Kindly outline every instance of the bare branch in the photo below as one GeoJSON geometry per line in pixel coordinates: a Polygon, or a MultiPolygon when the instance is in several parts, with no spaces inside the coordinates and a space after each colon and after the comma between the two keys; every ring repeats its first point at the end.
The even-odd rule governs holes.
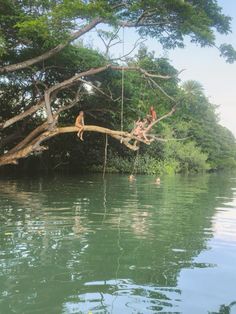
{"type": "Polygon", "coordinates": [[[118,35],[119,32],[121,27],[118,27],[114,33],[110,35],[112,36],[109,39],[107,43],[102,35],[102,34],[106,35],[104,34],[111,34],[107,32],[103,32],[99,30],[97,32],[99,37],[102,41],[104,45],[106,50],[105,52],[105,56],[107,57],[109,53],[109,51],[111,47],[116,45],[122,42],[118,35]],[[113,43],[113,41],[117,39],[118,37],[119,39],[119,40],[113,43]]]}
{"type": "MultiPolygon", "coordinates": [[[[105,71],[109,69],[120,71],[124,70],[125,71],[135,71],[139,72],[151,80],[153,84],[163,92],[167,97],[173,101],[176,101],[164,91],[161,86],[160,86],[151,78],[169,79],[173,77],[168,75],[167,76],[156,74],[152,74],[145,70],[139,67],[133,66],[130,67],[128,66],[123,67],[109,64],[102,67],[97,68],[93,68],[75,75],[69,79],[62,82],[56,84],[49,88],[45,91],[46,99],[50,107],[51,98],[55,96],[58,91],[65,89],[75,84],[83,78],[97,74],[105,71]]],[[[4,122],[0,124],[0,129],[6,128],[15,123],[36,112],[45,106],[45,99],[41,100],[35,105],[31,107],[27,110],[12,118],[11,118],[4,122]]],[[[52,118],[52,115],[49,114],[49,117],[52,118]]],[[[52,119],[50,122],[51,123],[52,119]]]]}
{"type": "Polygon", "coordinates": [[[138,38],[134,44],[133,48],[127,53],[120,57],[111,59],[108,61],[115,61],[120,60],[122,61],[127,57],[138,47],[146,41],[146,39],[138,38]]]}
{"type": "Polygon", "coordinates": [[[120,98],[120,97],[116,99],[113,99],[112,94],[109,95],[107,94],[101,89],[95,85],[90,82],[80,78],[79,81],[81,81],[81,82],[90,86],[94,89],[96,90],[104,96],[108,98],[114,102],[118,101],[120,98]]]}
{"type": "Polygon", "coordinates": [[[0,124],[0,130],[3,129],[4,129],[21,120],[28,116],[33,114],[39,110],[39,109],[43,108],[45,104],[44,99],[43,101],[42,99],[38,101],[38,103],[31,107],[27,110],[11,118],[0,124]]]}
{"type": "MultiPolygon", "coordinates": [[[[48,148],[41,145],[43,142],[59,134],[75,132],[78,132],[78,128],[74,126],[64,127],[58,127],[53,129],[49,129],[49,124],[45,122],[29,134],[25,139],[9,152],[0,157],[0,166],[8,164],[12,164],[17,163],[17,159],[25,158],[31,154],[38,151],[42,151],[48,148]]],[[[146,136],[142,138],[135,136],[131,130],[131,132],[119,131],[109,129],[94,125],[86,125],[83,127],[83,131],[96,132],[106,134],[120,141],[120,143],[124,145],[128,148],[135,151],[139,149],[139,144],[140,142],[148,145],[155,140],[164,141],[166,139],[159,138],[155,135],[147,134],[155,124],[166,118],[170,116],[175,112],[176,106],[174,106],[171,111],[149,125],[146,129],[144,133],[146,136]],[[132,140],[134,140],[134,144],[129,143],[132,140]]],[[[68,108],[68,105],[63,108],[68,108]]]]}
{"type": "Polygon", "coordinates": [[[126,71],[135,71],[139,72],[145,76],[145,77],[156,78],[165,79],[169,79],[175,77],[176,75],[173,76],[167,75],[166,76],[158,74],[152,74],[145,70],[137,66],[127,66],[121,67],[123,66],[117,66],[111,65],[110,68],[114,70],[119,70],[120,72],[123,68],[125,72],[126,71]]]}
{"type": "Polygon", "coordinates": [[[166,114],[162,116],[158,119],[151,123],[146,129],[145,133],[147,133],[151,130],[154,125],[167,118],[171,116],[176,110],[176,106],[177,105],[173,106],[171,110],[166,114]]]}
{"type": "Polygon", "coordinates": [[[48,129],[49,126],[47,122],[46,122],[39,126],[35,129],[19,143],[13,148],[6,153],[3,157],[11,156],[18,151],[22,149],[27,145],[35,138],[40,134],[48,129]]]}
{"type": "Polygon", "coordinates": [[[156,87],[168,98],[172,101],[175,102],[175,99],[166,92],[159,84],[150,77],[147,78],[152,82],[152,84],[156,87]]]}
{"type": "Polygon", "coordinates": [[[154,140],[162,142],[177,141],[184,141],[190,138],[191,138],[191,136],[183,138],[161,138],[157,136],[149,134],[153,137],[154,140]]]}
{"type": "MultiPolygon", "coordinates": [[[[44,142],[57,135],[61,134],[74,132],[78,132],[78,128],[74,126],[68,126],[70,127],[55,128],[52,130],[46,131],[41,134],[28,143],[28,145],[19,150],[12,153],[8,153],[0,157],[0,166],[11,164],[16,164],[18,159],[24,158],[28,157],[31,153],[42,151],[48,148],[40,145],[44,142]]],[[[138,149],[137,146],[129,144],[125,141],[121,141],[125,138],[132,138],[136,139],[136,137],[132,137],[131,133],[126,132],[116,131],[101,127],[92,125],[84,125],[84,131],[97,132],[107,134],[112,137],[118,140],[131,149],[136,150],[138,149]]],[[[43,128],[43,124],[37,128],[43,128]]],[[[32,131],[36,133],[36,130],[32,131]]]]}
{"type": "MultiPolygon", "coordinates": [[[[44,122],[44,123],[35,128],[34,130],[19,143],[13,148],[6,153],[5,155],[9,155],[23,148],[27,145],[37,136],[43,132],[49,129],[50,125],[49,126],[48,122],[44,122]]],[[[60,113],[73,107],[79,100],[80,94],[79,96],[80,89],[79,89],[76,94],[75,99],[68,105],[62,106],[64,107],[59,108],[53,116],[53,120],[56,121],[57,121],[60,113]]]]}

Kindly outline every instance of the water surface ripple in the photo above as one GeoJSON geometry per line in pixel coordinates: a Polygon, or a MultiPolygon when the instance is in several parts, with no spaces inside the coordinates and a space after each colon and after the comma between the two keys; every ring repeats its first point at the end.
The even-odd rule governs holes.
{"type": "Polygon", "coordinates": [[[198,176],[179,176],[163,178],[160,186],[155,185],[153,177],[139,176],[135,182],[129,183],[126,176],[110,175],[104,180],[98,175],[84,177],[68,176],[44,177],[40,178],[0,179],[0,313],[30,313],[112,313],[116,314],[135,313],[152,313],[223,314],[236,313],[236,179],[233,175],[213,174],[198,176]]]}

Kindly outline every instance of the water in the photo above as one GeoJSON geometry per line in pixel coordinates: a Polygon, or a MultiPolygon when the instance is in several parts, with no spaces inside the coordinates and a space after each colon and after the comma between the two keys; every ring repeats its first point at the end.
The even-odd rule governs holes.
{"type": "Polygon", "coordinates": [[[134,183],[129,183],[126,176],[108,176],[104,182],[100,176],[35,178],[0,180],[0,313],[6,314],[11,313],[112,313],[116,314],[135,313],[186,313],[190,314],[213,313],[223,314],[236,313],[236,178],[232,176],[215,175],[164,177],[160,186],[155,186],[153,177],[141,176],[134,183]]]}

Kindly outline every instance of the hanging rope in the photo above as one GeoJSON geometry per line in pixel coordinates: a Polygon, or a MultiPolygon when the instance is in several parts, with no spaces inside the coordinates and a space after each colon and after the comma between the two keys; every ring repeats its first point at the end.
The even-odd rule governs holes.
{"type": "Polygon", "coordinates": [[[137,169],[137,165],[139,157],[139,150],[137,150],[135,159],[132,172],[131,175],[136,175],[137,169]]]}
{"type": "MultiPolygon", "coordinates": [[[[145,79],[144,88],[142,92],[142,100],[144,104],[149,103],[148,96],[147,92],[146,94],[147,88],[148,86],[147,85],[148,83],[145,79]]],[[[142,88],[143,86],[143,80],[142,82],[142,88]]]]}
{"type": "MultiPolygon", "coordinates": [[[[123,63],[122,72],[121,93],[121,114],[120,118],[121,124],[121,131],[123,131],[124,123],[124,65],[123,63]]],[[[124,44],[125,39],[124,26],[122,29],[122,38],[123,36],[122,44],[123,42],[122,47],[122,56],[124,56],[125,50],[125,42],[124,44]]]]}
{"type": "Polygon", "coordinates": [[[106,170],[107,160],[107,154],[108,140],[108,136],[106,133],[105,138],[105,145],[104,154],[104,158],[103,173],[103,180],[105,177],[106,170]]]}

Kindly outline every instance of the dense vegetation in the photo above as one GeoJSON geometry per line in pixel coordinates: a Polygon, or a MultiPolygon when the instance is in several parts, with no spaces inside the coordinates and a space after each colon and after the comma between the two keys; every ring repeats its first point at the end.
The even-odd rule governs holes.
{"type": "MultiPolygon", "coordinates": [[[[168,142],[153,142],[150,147],[142,146],[138,154],[121,149],[119,145],[110,141],[108,164],[108,170],[120,172],[130,172],[134,171],[150,174],[168,172],[166,173],[214,170],[236,167],[236,148],[235,139],[231,132],[219,124],[219,120],[216,111],[216,106],[210,102],[204,94],[203,88],[197,81],[190,81],[182,83],[175,78],[161,84],[169,94],[178,98],[178,105],[175,114],[166,120],[162,121],[156,126],[155,131],[162,138],[168,139],[168,142]]],[[[130,129],[134,120],[145,115],[151,105],[155,106],[158,115],[161,115],[168,111],[171,105],[162,93],[151,87],[135,73],[128,73],[125,77],[125,93],[127,98],[125,104],[125,128],[130,129]]],[[[154,69],[158,67],[159,71],[164,73],[173,74],[177,72],[165,58],[155,58],[153,53],[148,53],[144,47],[139,53],[131,62],[141,66],[146,69],[154,69]]],[[[89,159],[94,169],[102,169],[104,154],[104,139],[102,144],[96,146],[94,142],[83,149],[85,163],[83,165],[84,168],[89,159]],[[97,147],[96,153],[92,152],[90,147],[97,147]],[[100,164],[100,167],[93,166],[95,164],[100,164]],[[90,159],[91,156],[96,159],[90,159]]],[[[119,117],[114,115],[112,127],[119,128],[119,117]]],[[[70,151],[71,157],[76,161],[76,157],[82,153],[75,150],[70,151]]],[[[112,120],[112,115],[106,118],[110,123],[112,120]]],[[[118,105],[115,112],[120,111],[120,107],[118,105]]],[[[106,121],[102,121],[103,124],[110,126],[106,121]]],[[[61,148],[59,143],[58,150],[61,148]]],[[[117,89],[119,94],[120,88],[117,89]]]]}
{"type": "MultiPolygon", "coordinates": [[[[0,0],[0,134],[1,138],[0,147],[0,163],[11,154],[15,155],[9,163],[15,163],[22,157],[29,157],[20,160],[19,169],[70,170],[101,171],[103,166],[106,135],[86,132],[82,143],[74,134],[63,134],[48,141],[49,150],[44,151],[33,142],[57,126],[73,125],[79,110],[84,109],[86,116],[86,124],[101,126],[111,129],[121,130],[121,106],[122,72],[114,70],[121,65],[120,60],[111,60],[108,45],[105,53],[101,53],[75,40],[96,27],[99,35],[105,43],[112,43],[117,40],[119,26],[132,27],[143,37],[150,36],[158,39],[165,49],[183,47],[184,36],[189,35],[192,41],[204,46],[216,46],[214,31],[227,35],[230,30],[230,18],[224,15],[216,1],[191,0],[187,1],[120,1],[38,0],[25,1],[0,0]],[[101,30],[106,23],[110,26],[110,31],[101,30]],[[106,70],[102,70],[95,75],[94,71],[105,66],[106,70]],[[71,106],[64,111],[58,112],[66,105],[71,106]],[[107,68],[112,64],[114,68],[107,68]],[[15,157],[18,152],[20,157],[15,157]]],[[[107,171],[151,173],[215,170],[236,167],[236,149],[234,136],[225,128],[219,124],[215,106],[209,102],[201,85],[196,81],[180,83],[177,71],[166,58],[159,58],[142,45],[136,55],[125,59],[127,69],[140,68],[153,75],[158,74],[168,78],[154,77],[150,79],[138,71],[125,71],[124,90],[124,130],[131,131],[135,120],[146,115],[151,105],[155,107],[158,117],[164,115],[176,104],[176,113],[154,126],[152,133],[158,134],[159,140],[148,146],[142,144],[138,153],[129,150],[118,141],[109,138],[107,171]]],[[[227,62],[233,62],[236,56],[232,46],[224,44],[217,48],[227,62]]]]}

